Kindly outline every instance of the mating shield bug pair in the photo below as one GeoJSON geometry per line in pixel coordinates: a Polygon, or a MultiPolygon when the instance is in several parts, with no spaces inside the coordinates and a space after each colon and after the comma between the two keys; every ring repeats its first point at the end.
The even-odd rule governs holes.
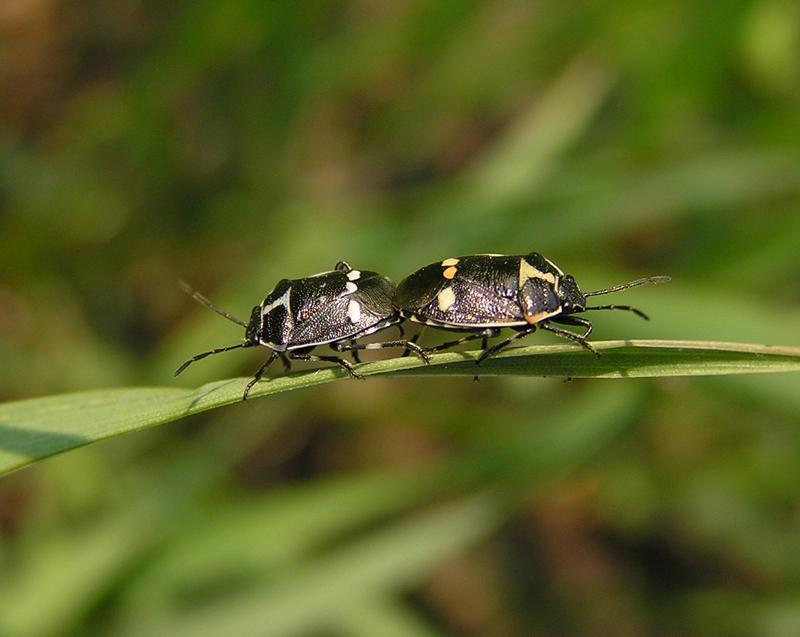
{"type": "Polygon", "coordinates": [[[479,364],[519,339],[541,329],[573,341],[600,357],[587,340],[593,326],[589,320],[574,315],[593,310],[626,310],[648,319],[642,311],[627,305],[588,306],[585,299],[641,285],[669,281],[668,276],[654,276],[591,292],[581,292],[572,276],[566,274],[548,259],[535,252],[523,256],[479,255],[450,258],[421,268],[406,278],[395,288],[391,280],[375,272],[355,270],[345,261],[337,263],[334,270],[305,278],[280,281],[260,305],[255,306],[247,324],[213,305],[199,293],[186,289],[198,301],[245,328],[245,342],[197,354],[175,370],[176,377],[193,362],[214,354],[239,348],[263,346],[271,350],[270,355],[245,388],[243,400],[277,357],[289,369],[289,359],[336,362],[356,378],[360,377],[351,363],[340,357],[310,354],[315,347],[326,344],[339,353],[350,351],[357,363],[359,350],[400,347],[429,363],[428,353],[442,351],[473,339],[481,338],[483,351],[475,362],[479,364]],[[405,319],[439,329],[467,333],[462,338],[423,350],[415,343],[420,334],[409,340],[404,339],[401,324],[405,319]],[[356,342],[361,338],[392,326],[399,327],[401,339],[365,344],[356,342]],[[489,348],[488,339],[497,336],[502,328],[509,328],[516,333],[489,348]],[[564,329],[560,325],[583,327],[583,334],[564,329]]]}

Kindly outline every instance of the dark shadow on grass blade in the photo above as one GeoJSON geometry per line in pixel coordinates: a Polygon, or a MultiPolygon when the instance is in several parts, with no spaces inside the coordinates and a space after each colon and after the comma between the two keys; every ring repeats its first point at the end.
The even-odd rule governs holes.
{"type": "Polygon", "coordinates": [[[23,462],[27,459],[36,459],[41,457],[44,450],[49,451],[48,456],[61,451],[78,447],[91,442],[91,438],[86,436],[43,429],[35,429],[15,426],[3,420],[0,424],[0,459],[4,458],[5,453],[18,457],[23,462]]]}

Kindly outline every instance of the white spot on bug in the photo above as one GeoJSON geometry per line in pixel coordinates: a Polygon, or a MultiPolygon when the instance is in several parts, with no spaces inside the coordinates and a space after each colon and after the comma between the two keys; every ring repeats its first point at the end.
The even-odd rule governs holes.
{"type": "Polygon", "coordinates": [[[441,311],[447,311],[454,304],[456,299],[454,291],[451,287],[446,287],[441,290],[437,296],[437,302],[438,306],[441,311]]]}
{"type": "Polygon", "coordinates": [[[556,283],[556,277],[551,273],[544,273],[533,266],[524,259],[520,259],[519,282],[519,286],[521,289],[526,281],[531,278],[535,278],[546,281],[555,287],[556,283]]]}
{"type": "Polygon", "coordinates": [[[265,316],[271,312],[275,308],[280,306],[284,306],[288,314],[291,315],[290,306],[290,298],[291,286],[279,297],[272,302],[264,307],[262,311],[262,316],[265,316]]]}
{"type": "Polygon", "coordinates": [[[362,273],[358,270],[352,270],[347,273],[347,277],[349,281],[355,281],[359,279],[362,273]]]}
{"type": "Polygon", "coordinates": [[[460,259],[456,258],[449,258],[442,261],[441,264],[443,267],[454,266],[458,264],[460,259]]]}
{"type": "Polygon", "coordinates": [[[383,346],[381,343],[370,343],[372,344],[367,344],[364,349],[369,350],[383,349],[383,346]]]}
{"type": "Polygon", "coordinates": [[[357,291],[358,287],[354,282],[348,281],[346,284],[345,288],[346,290],[345,294],[351,294],[357,291]]]}
{"type": "Polygon", "coordinates": [[[349,319],[353,324],[357,324],[361,318],[361,307],[359,302],[355,299],[351,299],[348,304],[347,311],[347,315],[349,319]]]}

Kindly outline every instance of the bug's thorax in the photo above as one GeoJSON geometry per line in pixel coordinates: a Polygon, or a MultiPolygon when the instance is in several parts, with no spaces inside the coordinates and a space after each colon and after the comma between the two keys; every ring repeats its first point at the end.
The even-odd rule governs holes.
{"type": "Polygon", "coordinates": [[[276,351],[285,351],[290,341],[294,318],[291,300],[292,292],[292,281],[284,279],[280,281],[262,303],[254,309],[251,323],[258,321],[257,344],[265,346],[276,351]],[[256,308],[259,312],[256,317],[256,308]]]}
{"type": "Polygon", "coordinates": [[[554,316],[580,311],[585,307],[585,302],[572,277],[567,275],[551,261],[535,252],[517,258],[518,278],[516,289],[516,299],[526,324],[534,325],[554,316]]]}

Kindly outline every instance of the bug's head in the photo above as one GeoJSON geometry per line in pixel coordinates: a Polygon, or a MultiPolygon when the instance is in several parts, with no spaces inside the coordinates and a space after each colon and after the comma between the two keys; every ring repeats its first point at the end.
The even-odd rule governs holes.
{"type": "Polygon", "coordinates": [[[560,278],[558,282],[557,293],[559,299],[562,305],[564,314],[584,311],[586,308],[586,300],[585,296],[580,290],[574,279],[570,274],[560,278]]]}
{"type": "Polygon", "coordinates": [[[246,327],[245,338],[246,345],[253,346],[259,345],[263,319],[260,305],[256,305],[252,310],[250,320],[246,327]]]}

